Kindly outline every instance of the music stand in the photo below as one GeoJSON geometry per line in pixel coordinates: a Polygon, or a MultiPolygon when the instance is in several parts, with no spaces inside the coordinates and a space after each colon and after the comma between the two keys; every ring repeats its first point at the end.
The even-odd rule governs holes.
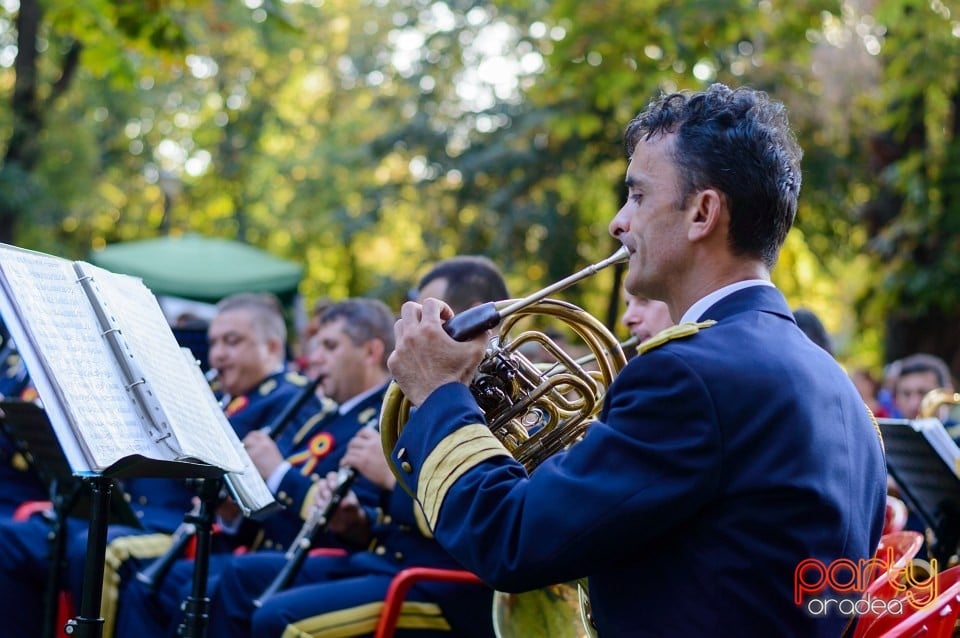
{"type": "Polygon", "coordinates": [[[888,471],[897,483],[905,500],[933,532],[935,539],[930,548],[930,556],[945,566],[960,544],[960,481],[959,470],[960,450],[949,436],[941,423],[935,419],[910,420],[904,419],[878,419],[884,443],[888,471]]]}

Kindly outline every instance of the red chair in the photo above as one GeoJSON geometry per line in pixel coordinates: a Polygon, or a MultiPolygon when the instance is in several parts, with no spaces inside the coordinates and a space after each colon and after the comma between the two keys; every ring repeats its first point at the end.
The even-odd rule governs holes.
{"type": "Polygon", "coordinates": [[[483,585],[482,581],[470,571],[422,567],[412,567],[403,570],[394,576],[388,589],[375,633],[375,638],[390,638],[394,635],[405,597],[410,588],[416,583],[425,581],[483,585]]]}
{"type": "MultiPolygon", "coordinates": [[[[855,634],[861,638],[948,638],[953,636],[957,619],[960,614],[960,564],[936,575],[938,590],[937,598],[919,609],[909,602],[905,595],[900,597],[903,601],[902,613],[882,613],[874,618],[862,618],[855,634]]],[[[927,592],[919,587],[908,591],[921,598],[927,592]]]]}
{"type": "Polygon", "coordinates": [[[891,556],[888,550],[892,550],[892,565],[887,565],[885,569],[878,567],[878,571],[865,590],[864,595],[872,599],[880,598],[885,600],[896,596],[898,591],[889,580],[890,568],[902,568],[917,555],[924,541],[923,535],[915,531],[904,530],[887,534],[881,537],[875,556],[878,560],[885,561],[891,556]]]}
{"type": "Polygon", "coordinates": [[[908,509],[905,503],[897,497],[891,495],[887,495],[885,514],[885,520],[883,530],[884,535],[890,533],[902,531],[906,525],[908,517],[908,509]]]}
{"type": "Polygon", "coordinates": [[[20,521],[26,520],[34,514],[41,514],[53,510],[52,502],[47,499],[42,501],[28,501],[20,504],[14,511],[12,516],[13,520],[20,521]]]}
{"type": "MultiPolygon", "coordinates": [[[[878,600],[889,600],[903,593],[902,589],[898,589],[894,583],[890,581],[891,569],[903,568],[915,557],[923,543],[923,536],[918,532],[905,530],[888,534],[881,537],[875,556],[882,564],[876,567],[870,584],[865,588],[862,598],[867,601],[878,600]],[[892,564],[888,565],[887,561],[892,558],[892,564]]],[[[859,616],[853,638],[863,638],[866,630],[876,619],[878,614],[871,611],[859,616]]]]}

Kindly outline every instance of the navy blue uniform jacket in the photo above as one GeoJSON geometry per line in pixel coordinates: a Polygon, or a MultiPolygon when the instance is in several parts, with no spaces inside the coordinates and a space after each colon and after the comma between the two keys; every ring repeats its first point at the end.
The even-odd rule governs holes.
{"type": "Polygon", "coordinates": [[[633,359],[611,385],[602,411],[581,442],[542,463],[529,477],[482,424],[484,419],[465,385],[449,383],[435,391],[411,417],[393,454],[420,502],[439,542],[464,564],[497,589],[516,592],[587,576],[594,617],[601,636],[837,636],[848,619],[842,616],[814,617],[793,601],[794,569],[803,560],[861,559],[872,555],[881,533],[885,503],[885,468],[882,447],[873,419],[844,371],[799,330],[781,293],[769,286],[742,289],[717,302],[699,319],[718,322],[689,336],[670,340],[633,359]]]}

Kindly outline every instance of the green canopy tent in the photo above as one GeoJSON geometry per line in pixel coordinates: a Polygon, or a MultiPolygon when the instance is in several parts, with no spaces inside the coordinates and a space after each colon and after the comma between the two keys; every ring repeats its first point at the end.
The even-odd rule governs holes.
{"type": "Polygon", "coordinates": [[[202,302],[213,303],[228,295],[239,292],[268,292],[276,294],[287,306],[294,301],[304,268],[298,264],[280,259],[264,251],[244,243],[223,239],[190,234],[182,236],[171,236],[113,244],[91,253],[90,258],[94,264],[114,272],[140,277],[155,295],[178,297],[202,302]]]}
{"type": "Polygon", "coordinates": [[[162,309],[174,327],[174,333],[181,345],[189,347],[206,370],[208,358],[205,322],[212,318],[215,309],[212,305],[224,297],[238,292],[267,292],[275,294],[283,304],[293,324],[303,323],[297,290],[304,269],[298,264],[283,260],[250,245],[221,238],[210,238],[193,234],[111,244],[90,254],[91,262],[110,271],[139,277],[158,298],[162,309]],[[181,319],[188,315],[202,321],[181,323],[181,319]]]}

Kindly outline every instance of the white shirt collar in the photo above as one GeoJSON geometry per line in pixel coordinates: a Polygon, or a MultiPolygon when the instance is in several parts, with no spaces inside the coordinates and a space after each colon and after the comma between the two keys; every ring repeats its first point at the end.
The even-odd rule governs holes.
{"type": "Polygon", "coordinates": [[[375,386],[349,399],[338,406],[338,414],[343,415],[347,413],[363,400],[379,390],[380,386],[375,386]]]}
{"type": "Polygon", "coordinates": [[[771,281],[760,279],[751,279],[733,283],[722,287],[712,292],[695,302],[684,314],[681,318],[680,323],[691,322],[697,321],[707,309],[722,299],[742,289],[754,286],[767,286],[774,287],[771,281]]]}

